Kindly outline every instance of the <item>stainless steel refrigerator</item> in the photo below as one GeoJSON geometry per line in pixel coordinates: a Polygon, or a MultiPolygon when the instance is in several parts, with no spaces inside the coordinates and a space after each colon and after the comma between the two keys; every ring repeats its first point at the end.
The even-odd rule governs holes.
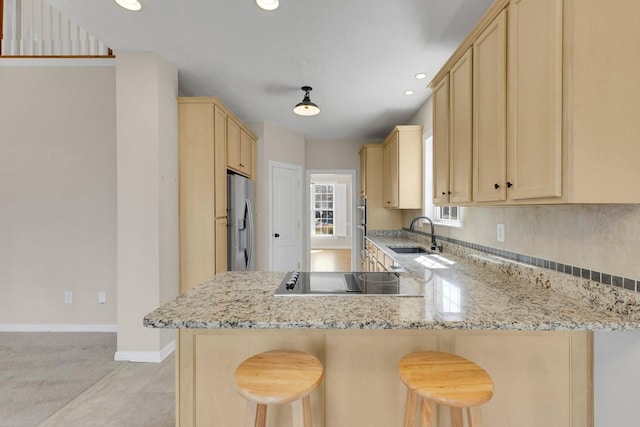
{"type": "Polygon", "coordinates": [[[228,226],[227,231],[228,271],[250,271],[255,270],[255,232],[253,212],[254,200],[254,183],[250,180],[240,175],[234,174],[227,174],[228,204],[228,226]]]}

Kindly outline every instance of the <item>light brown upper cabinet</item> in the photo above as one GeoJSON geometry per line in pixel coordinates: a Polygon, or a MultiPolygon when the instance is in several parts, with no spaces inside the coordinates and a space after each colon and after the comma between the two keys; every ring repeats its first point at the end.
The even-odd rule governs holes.
{"type": "MultiPolygon", "coordinates": [[[[216,97],[180,97],[178,101],[179,143],[179,232],[180,291],[184,292],[198,284],[208,280],[216,274],[225,271],[227,267],[227,153],[229,129],[241,139],[241,133],[251,142],[249,156],[255,156],[255,138],[216,97]]],[[[255,179],[255,172],[250,178],[255,179]]]]}
{"type": "Polygon", "coordinates": [[[423,202],[423,159],[422,126],[402,125],[404,126],[396,126],[383,143],[383,202],[385,207],[401,209],[421,209],[423,202]]]}
{"type": "Polygon", "coordinates": [[[214,168],[215,172],[215,179],[214,183],[215,193],[215,218],[227,217],[227,201],[226,154],[227,114],[219,106],[214,105],[214,138],[215,164],[214,168]]]}
{"type": "Polygon", "coordinates": [[[506,79],[507,63],[507,11],[503,10],[476,39],[473,44],[474,61],[473,72],[473,83],[474,87],[473,108],[473,201],[480,202],[506,200],[507,190],[507,158],[506,119],[507,83],[506,79]]]}
{"type": "Polygon", "coordinates": [[[383,144],[364,144],[359,152],[360,156],[360,175],[361,197],[366,198],[366,223],[368,231],[375,230],[396,230],[402,228],[402,212],[398,210],[384,208],[386,204],[383,201],[384,172],[381,174],[383,167],[383,144]]]}
{"type": "Polygon", "coordinates": [[[471,178],[472,168],[472,109],[473,93],[472,65],[473,59],[471,47],[454,65],[450,72],[450,136],[449,141],[450,145],[449,152],[449,203],[460,204],[470,202],[472,197],[472,182],[471,178]]]}
{"type": "Polygon", "coordinates": [[[562,1],[554,0],[514,0],[510,6],[509,38],[510,42],[509,61],[509,99],[510,110],[508,114],[509,125],[507,182],[503,183],[509,186],[508,197],[515,200],[562,196],[562,114],[563,8],[562,1]]]}
{"type": "Polygon", "coordinates": [[[433,93],[432,97],[433,101],[433,200],[434,204],[447,204],[449,201],[450,190],[449,183],[449,149],[450,127],[449,123],[450,107],[450,77],[448,72],[439,82],[433,86],[433,93]]]}
{"type": "MultiPolygon", "coordinates": [[[[497,0],[431,83],[433,92],[469,48],[473,49],[473,204],[640,203],[640,170],[636,165],[640,154],[640,122],[637,118],[640,107],[640,57],[636,54],[640,31],[636,21],[640,13],[640,1],[626,1],[614,4],[598,0],[497,0]]],[[[434,147],[438,144],[436,137],[442,103],[434,97],[434,147]]],[[[434,181],[441,174],[435,170],[434,181]]]]}
{"type": "Polygon", "coordinates": [[[227,167],[237,172],[250,178],[253,170],[252,155],[254,148],[255,140],[233,120],[230,116],[227,121],[227,167]]]}
{"type": "Polygon", "coordinates": [[[451,69],[433,89],[434,105],[438,105],[434,110],[433,168],[434,172],[434,203],[439,205],[451,203],[462,204],[470,202],[472,197],[472,182],[471,178],[472,168],[472,106],[473,96],[472,51],[470,47],[465,54],[453,65],[451,69]]]}
{"type": "Polygon", "coordinates": [[[360,161],[360,198],[366,198],[367,194],[367,146],[363,145],[359,151],[360,161]]]}

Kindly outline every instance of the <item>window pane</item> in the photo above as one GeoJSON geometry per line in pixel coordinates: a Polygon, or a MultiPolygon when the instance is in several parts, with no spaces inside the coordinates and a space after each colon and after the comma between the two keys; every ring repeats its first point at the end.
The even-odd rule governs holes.
{"type": "Polygon", "coordinates": [[[333,204],[334,184],[314,185],[312,187],[312,196],[315,218],[312,233],[317,236],[326,235],[333,235],[333,224],[334,208],[333,204]]]}

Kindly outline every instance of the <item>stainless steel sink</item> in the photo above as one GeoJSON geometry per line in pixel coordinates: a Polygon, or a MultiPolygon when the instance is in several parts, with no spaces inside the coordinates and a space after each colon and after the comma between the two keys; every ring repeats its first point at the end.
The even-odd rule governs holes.
{"type": "Polygon", "coordinates": [[[414,247],[390,247],[388,248],[395,252],[401,254],[413,254],[426,253],[430,253],[430,251],[428,251],[421,247],[416,246],[414,247]]]}

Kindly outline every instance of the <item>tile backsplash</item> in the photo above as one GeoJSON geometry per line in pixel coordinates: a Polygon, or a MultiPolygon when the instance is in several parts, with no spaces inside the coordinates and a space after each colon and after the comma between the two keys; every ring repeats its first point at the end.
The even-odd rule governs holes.
{"type": "MultiPolygon", "coordinates": [[[[522,263],[529,264],[578,277],[629,290],[636,292],[640,292],[639,284],[640,280],[614,275],[610,273],[596,271],[583,267],[564,264],[556,261],[539,258],[495,248],[467,242],[442,236],[437,236],[437,239],[443,241],[505,258],[522,263]]],[[[421,235],[426,233],[419,232],[421,235]]]]}
{"type": "MultiPolygon", "coordinates": [[[[640,205],[564,205],[556,206],[478,207],[463,208],[463,227],[450,227],[436,226],[436,233],[441,240],[454,242],[517,261],[596,281],[612,286],[640,292],[640,205]],[[498,242],[496,238],[496,223],[506,224],[505,242],[498,242]]],[[[407,228],[415,212],[407,212],[403,222],[407,228]]],[[[428,228],[422,227],[420,231],[427,232],[428,228]]]]}

